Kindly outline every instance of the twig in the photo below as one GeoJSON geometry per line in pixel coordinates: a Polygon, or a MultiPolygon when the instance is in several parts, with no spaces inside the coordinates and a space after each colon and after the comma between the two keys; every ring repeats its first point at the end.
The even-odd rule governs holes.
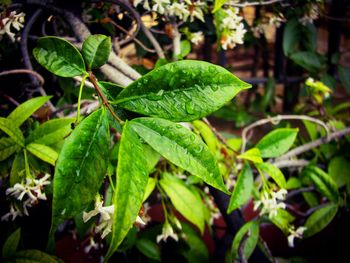
{"type": "Polygon", "coordinates": [[[285,0],[271,0],[267,1],[262,1],[252,2],[238,3],[235,1],[232,2],[231,0],[229,3],[229,5],[235,7],[242,7],[240,8],[251,6],[258,6],[269,5],[277,3],[287,1],[285,0]]]}
{"type": "Polygon", "coordinates": [[[328,205],[330,203],[325,203],[316,206],[309,209],[305,212],[302,212],[294,208],[296,207],[292,206],[294,205],[286,204],[286,208],[291,212],[298,216],[303,217],[305,218],[309,216],[315,211],[319,209],[328,205]]]}
{"type": "Polygon", "coordinates": [[[176,60],[177,60],[178,55],[182,54],[181,53],[181,45],[180,47],[181,41],[181,35],[178,30],[178,27],[176,23],[172,23],[172,31],[173,37],[172,35],[173,41],[173,59],[176,60]]]}
{"type": "Polygon", "coordinates": [[[11,69],[13,70],[8,70],[0,72],[0,76],[2,76],[14,74],[29,74],[35,76],[39,82],[40,86],[43,86],[44,84],[44,79],[40,74],[33,70],[29,69],[11,69]]]}
{"type": "MultiPolygon", "coordinates": [[[[99,101],[94,101],[81,108],[80,112],[82,113],[80,114],[86,114],[84,113],[88,114],[93,111],[99,107],[99,101]]],[[[66,117],[76,117],[77,115],[77,111],[76,111],[74,112],[73,112],[67,115],[66,117]]]]}
{"type": "Polygon", "coordinates": [[[250,237],[250,231],[247,232],[243,235],[245,236],[243,236],[238,249],[238,255],[241,263],[247,263],[247,260],[244,255],[244,249],[249,237],[250,237]]]}
{"type": "Polygon", "coordinates": [[[111,106],[108,102],[107,98],[106,98],[101,89],[98,85],[95,75],[90,71],[89,72],[89,78],[90,80],[93,84],[98,94],[102,100],[103,103],[108,109],[112,115],[121,125],[124,123],[114,112],[114,111],[111,106]]]}
{"type": "Polygon", "coordinates": [[[286,199],[288,199],[292,197],[301,193],[308,192],[310,192],[316,189],[315,188],[314,186],[310,186],[310,187],[299,188],[299,189],[289,191],[286,197],[286,199]]]}
{"type": "MultiPolygon", "coordinates": [[[[90,81],[86,80],[85,81],[84,85],[87,87],[92,88],[94,88],[94,86],[90,81]]],[[[75,76],[77,77],[73,77],[73,79],[81,83],[83,79],[81,76],[75,76]]]]}
{"type": "Polygon", "coordinates": [[[156,39],[150,31],[144,24],[141,20],[141,28],[144,33],[151,43],[156,51],[159,58],[165,58],[164,52],[163,51],[160,45],[156,39]]]}
{"type": "Polygon", "coordinates": [[[216,130],[217,129],[213,127],[207,118],[202,118],[202,119],[208,126],[213,132],[215,135],[219,140],[220,141],[224,144],[227,145],[226,139],[216,130]]]}
{"type": "Polygon", "coordinates": [[[300,146],[288,152],[282,156],[276,159],[276,162],[280,162],[280,161],[288,159],[306,152],[323,144],[325,144],[331,141],[342,137],[348,134],[350,134],[350,127],[348,127],[340,131],[337,131],[321,138],[300,146]]]}
{"type": "Polygon", "coordinates": [[[252,129],[258,126],[264,125],[268,123],[271,123],[275,125],[279,123],[280,121],[285,120],[305,120],[313,122],[318,124],[324,128],[326,130],[327,134],[329,134],[329,130],[326,124],[323,122],[315,118],[303,115],[278,115],[274,117],[270,117],[263,119],[257,121],[244,128],[242,132],[242,145],[241,152],[243,153],[245,150],[247,138],[247,133],[252,129]]]}
{"type": "Polygon", "coordinates": [[[280,168],[300,167],[302,167],[307,166],[310,162],[306,160],[300,159],[302,160],[284,160],[273,163],[272,164],[277,167],[280,168]]]}

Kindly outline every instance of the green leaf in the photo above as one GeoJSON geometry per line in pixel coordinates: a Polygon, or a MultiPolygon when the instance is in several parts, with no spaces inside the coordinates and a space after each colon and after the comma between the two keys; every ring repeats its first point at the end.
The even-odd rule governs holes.
{"type": "Polygon", "coordinates": [[[232,99],[236,94],[242,90],[250,88],[252,86],[240,80],[224,68],[205,62],[188,60],[184,60],[167,64],[151,71],[134,82],[121,92],[116,99],[114,103],[125,109],[149,116],[159,117],[174,121],[191,121],[205,116],[217,110],[232,99]]]}
{"type": "Polygon", "coordinates": [[[48,254],[38,250],[32,249],[28,250],[24,250],[18,251],[15,255],[15,262],[18,263],[43,263],[41,262],[50,263],[59,263],[64,262],[48,254]]]}
{"type": "Polygon", "coordinates": [[[181,213],[184,217],[199,228],[203,235],[205,223],[205,219],[203,211],[203,207],[204,205],[201,199],[187,187],[183,181],[167,173],[164,173],[159,181],[159,183],[162,188],[169,197],[176,210],[181,213]]]}
{"type": "Polygon", "coordinates": [[[25,175],[25,171],[24,154],[22,150],[21,152],[17,153],[12,164],[11,170],[10,173],[10,185],[13,186],[17,183],[19,183],[25,178],[24,173],[25,175]]]}
{"type": "Polygon", "coordinates": [[[112,48],[111,39],[111,38],[104,35],[97,34],[95,35],[90,35],[84,42],[82,48],[82,54],[85,60],[87,68],[91,70],[91,69],[95,69],[100,67],[106,63],[109,57],[112,48]]]}
{"type": "Polygon", "coordinates": [[[38,40],[37,47],[33,49],[33,54],[37,61],[44,67],[49,71],[56,75],[63,77],[73,77],[85,74],[85,66],[83,58],[77,48],[67,41],[61,38],[46,36],[48,37],[43,37],[38,40]]]}
{"type": "Polygon", "coordinates": [[[315,207],[315,206],[319,205],[319,202],[316,194],[312,192],[304,192],[302,193],[304,200],[305,198],[306,203],[311,207],[315,207]]]}
{"type": "Polygon", "coordinates": [[[305,227],[307,228],[304,233],[304,237],[309,237],[321,231],[322,230],[332,221],[336,214],[338,209],[338,206],[334,204],[330,203],[324,207],[318,209],[310,215],[310,217],[306,220],[305,227]]]}
{"type": "Polygon", "coordinates": [[[8,115],[7,119],[11,120],[14,124],[16,127],[20,127],[29,117],[45,104],[52,96],[42,96],[40,97],[32,98],[21,104],[8,115]]]}
{"type": "Polygon", "coordinates": [[[289,229],[290,223],[291,222],[295,219],[290,213],[285,210],[281,209],[278,209],[277,211],[277,215],[275,215],[269,218],[271,222],[283,231],[286,235],[289,233],[289,229]]]}
{"type": "Polygon", "coordinates": [[[19,228],[11,234],[7,239],[4,244],[2,248],[2,258],[4,259],[8,259],[12,257],[16,252],[20,238],[21,234],[21,229],[19,228]]]}
{"type": "Polygon", "coordinates": [[[217,152],[217,148],[219,144],[218,140],[213,132],[207,124],[202,121],[198,120],[194,120],[192,124],[199,132],[201,136],[205,142],[212,153],[214,154],[217,152]]]}
{"type": "Polygon", "coordinates": [[[258,163],[254,165],[262,172],[264,172],[271,176],[271,177],[277,184],[280,188],[285,189],[286,189],[286,181],[284,176],[280,169],[273,165],[269,163],[258,163]]]}
{"type": "Polygon", "coordinates": [[[40,159],[54,166],[58,157],[58,153],[54,150],[48,146],[40,144],[32,143],[26,146],[26,148],[27,150],[40,159]]]}
{"type": "Polygon", "coordinates": [[[22,132],[21,131],[12,120],[1,117],[0,118],[0,130],[1,130],[7,134],[8,136],[12,138],[14,142],[23,147],[24,147],[24,137],[22,132]]]}
{"type": "Polygon", "coordinates": [[[58,219],[72,218],[76,215],[84,211],[91,201],[93,201],[103,181],[107,168],[109,152],[109,129],[107,115],[104,110],[98,110],[87,117],[75,128],[70,136],[66,139],[56,164],[54,177],[53,202],[53,223],[56,223],[58,219]]]}
{"type": "Polygon", "coordinates": [[[156,179],[151,177],[149,179],[148,177],[148,182],[146,187],[145,192],[142,203],[147,200],[147,199],[151,194],[155,188],[156,186],[156,179]]]}
{"type": "Polygon", "coordinates": [[[291,189],[296,189],[302,187],[302,183],[301,182],[298,178],[294,177],[290,177],[287,182],[286,185],[286,189],[290,190],[291,189]]]}
{"type": "Polygon", "coordinates": [[[179,59],[181,59],[188,55],[191,51],[191,45],[190,41],[186,40],[182,40],[180,44],[180,54],[178,56],[179,59]]]}
{"type": "Polygon", "coordinates": [[[338,202],[339,198],[339,194],[336,183],[334,181],[328,174],[321,169],[315,166],[308,166],[303,169],[302,174],[304,176],[306,176],[311,179],[311,180],[315,186],[318,191],[329,200],[334,202],[338,202]]]}
{"type": "Polygon", "coordinates": [[[339,78],[344,87],[348,94],[350,94],[350,68],[338,65],[338,72],[339,78]]]}
{"type": "Polygon", "coordinates": [[[132,128],[138,133],[140,137],[150,145],[154,149],[171,162],[191,173],[199,177],[208,184],[226,193],[227,191],[225,186],[215,159],[208,148],[198,136],[181,125],[166,120],[155,118],[138,118],[131,121],[132,128]]]}
{"type": "Polygon", "coordinates": [[[261,157],[266,158],[272,158],[280,156],[289,150],[293,144],[296,138],[299,129],[281,128],[280,129],[276,129],[272,131],[263,137],[256,145],[256,147],[260,150],[261,154],[261,157]]]}
{"type": "Polygon", "coordinates": [[[283,36],[283,49],[285,56],[289,56],[290,55],[295,51],[297,46],[300,41],[300,30],[299,23],[296,19],[292,19],[287,22],[287,23],[284,29],[283,36]]]}
{"type": "Polygon", "coordinates": [[[318,125],[316,123],[309,121],[303,120],[303,123],[306,129],[311,140],[316,140],[318,136],[318,125]]]}
{"type": "Polygon", "coordinates": [[[124,88],[121,86],[114,83],[102,81],[99,81],[98,84],[101,89],[102,89],[108,100],[114,100],[117,96],[124,88]]]}
{"type": "Polygon", "coordinates": [[[69,134],[72,130],[71,128],[71,124],[74,123],[75,119],[73,118],[59,118],[61,119],[56,119],[50,120],[42,124],[31,133],[30,134],[26,139],[26,144],[35,143],[47,145],[51,145],[59,142],[69,135],[69,134]]]}
{"type": "Polygon", "coordinates": [[[305,69],[310,72],[315,73],[319,71],[325,67],[324,62],[322,57],[316,53],[308,51],[299,51],[301,52],[296,52],[291,55],[290,58],[297,64],[305,69]]]}
{"type": "Polygon", "coordinates": [[[338,187],[339,188],[350,182],[350,162],[342,156],[337,156],[330,161],[328,168],[328,172],[330,176],[336,183],[338,187]]]}
{"type": "Polygon", "coordinates": [[[142,145],[143,149],[143,153],[146,160],[147,166],[147,170],[150,174],[155,167],[159,161],[160,160],[160,156],[158,152],[157,152],[152,148],[148,145],[146,144],[144,144],[142,145]]]}
{"type": "Polygon", "coordinates": [[[19,149],[20,149],[20,146],[14,142],[14,141],[12,138],[4,137],[1,138],[0,139],[0,161],[2,161],[6,159],[14,153],[19,149]]]}
{"type": "MultiPolygon", "coordinates": [[[[233,262],[237,260],[239,256],[238,251],[240,247],[242,242],[243,242],[245,242],[243,247],[243,255],[245,260],[248,260],[251,255],[253,252],[257,244],[259,237],[259,225],[257,221],[250,221],[242,226],[237,233],[234,238],[231,249],[231,259],[233,259],[229,262],[233,262]],[[245,238],[247,239],[244,241],[244,237],[245,238]]],[[[243,259],[239,259],[242,260],[243,262],[243,259]]]]}
{"type": "Polygon", "coordinates": [[[213,13],[214,13],[220,9],[227,1],[228,0],[214,0],[214,6],[212,12],[213,13]]]}
{"type": "Polygon", "coordinates": [[[209,262],[209,254],[208,249],[202,238],[198,236],[198,234],[192,227],[185,223],[182,223],[182,230],[186,237],[185,241],[189,247],[189,249],[180,250],[180,252],[187,260],[187,262],[194,263],[205,263],[209,262]]]}
{"type": "Polygon", "coordinates": [[[250,165],[246,162],[243,167],[243,168],[238,177],[237,183],[234,188],[231,196],[229,205],[226,213],[230,213],[244,204],[248,201],[251,196],[254,181],[253,180],[253,173],[252,173],[250,165]]]}
{"type": "Polygon", "coordinates": [[[145,238],[141,238],[136,241],[136,248],[144,255],[148,258],[157,261],[161,261],[161,256],[159,248],[156,243],[148,239],[145,238]]]}
{"type": "Polygon", "coordinates": [[[257,148],[252,148],[241,154],[236,157],[242,159],[243,159],[251,161],[255,163],[262,163],[263,161],[261,157],[262,157],[259,149],[257,148]]]}
{"type": "Polygon", "coordinates": [[[126,122],[123,128],[120,144],[118,158],[116,191],[114,197],[114,201],[115,211],[113,219],[112,233],[112,237],[109,249],[106,256],[106,262],[118,247],[126,236],[128,232],[132,227],[136,219],[141,207],[148,181],[148,173],[146,160],[143,155],[143,148],[140,140],[137,134],[131,127],[131,122],[126,122]]]}

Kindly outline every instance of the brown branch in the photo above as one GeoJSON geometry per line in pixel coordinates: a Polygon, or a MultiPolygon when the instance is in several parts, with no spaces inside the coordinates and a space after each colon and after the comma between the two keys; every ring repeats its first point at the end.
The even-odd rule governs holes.
{"type": "Polygon", "coordinates": [[[114,118],[122,125],[124,122],[115,114],[113,109],[110,104],[109,104],[107,99],[103,93],[97,82],[97,80],[94,74],[90,71],[89,72],[89,79],[94,86],[98,94],[102,100],[103,103],[108,109],[114,118]]]}
{"type": "Polygon", "coordinates": [[[2,76],[14,74],[28,74],[32,75],[36,77],[40,83],[40,86],[43,86],[45,81],[44,80],[44,79],[40,74],[33,70],[29,69],[11,69],[13,70],[8,70],[0,72],[0,76],[2,76]]]}
{"type": "Polygon", "coordinates": [[[288,152],[282,156],[276,159],[276,162],[280,162],[280,161],[288,159],[306,152],[323,144],[329,143],[331,141],[342,137],[348,134],[350,134],[350,127],[348,127],[344,129],[343,130],[332,133],[328,136],[325,136],[321,138],[306,144],[300,146],[288,152]]]}

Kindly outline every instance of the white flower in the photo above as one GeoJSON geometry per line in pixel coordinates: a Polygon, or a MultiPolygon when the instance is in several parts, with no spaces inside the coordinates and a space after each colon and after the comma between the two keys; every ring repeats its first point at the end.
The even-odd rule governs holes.
{"type": "Polygon", "coordinates": [[[260,206],[261,208],[259,215],[261,216],[265,214],[269,214],[270,219],[271,218],[277,215],[278,209],[285,209],[286,207],[285,203],[281,202],[281,201],[285,200],[285,199],[287,192],[285,189],[282,189],[277,192],[273,192],[270,194],[267,192],[263,192],[263,193],[260,200],[254,202],[254,210],[257,210],[260,206]]]}
{"type": "Polygon", "coordinates": [[[149,1],[147,0],[135,0],[133,3],[133,4],[135,7],[141,3],[142,2],[144,2],[143,7],[145,9],[148,11],[152,10],[151,9],[149,3],[149,1]]]}
{"type": "Polygon", "coordinates": [[[162,234],[157,236],[156,240],[158,244],[161,240],[166,241],[168,237],[170,237],[174,239],[176,241],[178,241],[178,235],[174,232],[173,227],[169,224],[170,223],[166,220],[163,225],[162,232],[162,234]]]}
{"type": "Polygon", "coordinates": [[[5,34],[7,34],[13,43],[14,41],[15,43],[15,33],[11,32],[11,27],[12,27],[18,31],[23,27],[24,19],[25,14],[22,12],[18,14],[16,14],[16,11],[14,11],[10,13],[10,15],[2,19],[2,24],[1,22],[2,28],[0,26],[0,37],[5,34]]]}
{"type": "Polygon", "coordinates": [[[99,243],[97,243],[95,242],[93,237],[90,237],[89,245],[88,245],[84,248],[84,252],[87,254],[89,253],[91,249],[98,250],[99,248],[99,243]]]}
{"type": "Polygon", "coordinates": [[[175,2],[171,5],[170,5],[167,11],[170,16],[176,16],[181,20],[186,20],[190,13],[187,8],[187,7],[184,2],[180,3],[175,2]]]}
{"type": "Polygon", "coordinates": [[[1,217],[1,221],[8,221],[11,216],[12,216],[12,221],[14,221],[17,216],[23,216],[23,215],[22,211],[17,208],[17,207],[13,205],[15,204],[11,204],[10,207],[10,212],[7,213],[1,217]]]}
{"type": "Polygon", "coordinates": [[[296,231],[294,226],[292,226],[289,228],[289,232],[290,234],[287,239],[288,239],[288,243],[289,247],[294,247],[294,238],[302,238],[303,236],[304,231],[308,228],[304,227],[298,227],[296,231]]]}
{"type": "Polygon", "coordinates": [[[199,19],[200,21],[205,22],[204,17],[203,9],[206,8],[206,3],[204,2],[199,1],[193,2],[190,0],[185,0],[185,1],[188,6],[187,8],[188,8],[190,15],[190,22],[193,22],[195,18],[199,19]]]}
{"type": "Polygon", "coordinates": [[[204,35],[203,32],[199,31],[200,32],[191,33],[190,37],[189,38],[192,44],[193,43],[195,45],[197,45],[201,43],[201,41],[202,43],[204,39],[204,35]]]}
{"type": "Polygon", "coordinates": [[[311,4],[307,13],[303,17],[299,19],[299,22],[306,26],[307,23],[311,23],[315,20],[318,19],[319,15],[319,8],[317,4],[311,4]]]}
{"type": "Polygon", "coordinates": [[[168,8],[167,4],[168,5],[170,4],[170,0],[153,0],[154,6],[153,4],[152,10],[158,12],[160,14],[164,14],[166,9],[168,9],[168,8]]]}

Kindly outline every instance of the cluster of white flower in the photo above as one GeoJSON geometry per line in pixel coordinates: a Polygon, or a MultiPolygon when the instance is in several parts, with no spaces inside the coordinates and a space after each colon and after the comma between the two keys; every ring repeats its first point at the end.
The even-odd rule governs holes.
{"type": "Polygon", "coordinates": [[[284,201],[286,197],[287,191],[284,189],[280,189],[279,191],[270,193],[265,191],[263,193],[260,200],[254,202],[254,210],[256,210],[260,207],[260,211],[259,215],[269,214],[270,219],[271,218],[277,215],[278,208],[279,209],[285,209],[286,205],[281,201],[284,201]]]}
{"type": "Polygon", "coordinates": [[[303,236],[304,231],[308,228],[304,227],[298,227],[295,231],[295,227],[293,226],[292,226],[288,229],[290,234],[289,235],[287,239],[288,239],[288,243],[289,247],[294,247],[294,239],[297,238],[302,238],[303,236]]]}
{"type": "Polygon", "coordinates": [[[142,3],[143,3],[143,8],[147,10],[156,12],[161,15],[178,17],[179,20],[184,21],[188,21],[193,22],[195,18],[204,22],[204,11],[207,8],[206,3],[199,0],[195,1],[188,0],[184,0],[183,2],[179,1],[161,0],[135,0],[133,3],[135,7],[142,3]]]}
{"type": "Polygon", "coordinates": [[[3,35],[7,34],[9,38],[10,38],[12,42],[15,42],[15,33],[11,31],[12,27],[18,31],[23,27],[24,20],[25,14],[22,12],[17,14],[16,11],[12,11],[9,15],[2,19],[0,25],[0,39],[1,39],[3,35]]]}
{"type": "Polygon", "coordinates": [[[170,221],[166,220],[165,221],[162,228],[162,233],[159,235],[158,235],[156,239],[156,240],[158,244],[161,240],[165,241],[170,237],[176,241],[180,240],[179,239],[178,236],[174,231],[173,227],[172,226],[169,222],[170,221]]]}
{"type": "MultiPolygon", "coordinates": [[[[89,212],[84,212],[83,215],[83,221],[86,222],[92,218],[93,217],[99,214],[100,216],[99,224],[95,227],[95,232],[98,233],[102,232],[101,237],[101,238],[105,238],[112,230],[113,221],[113,217],[115,208],[114,205],[107,206],[103,206],[103,202],[100,196],[97,196],[95,201],[95,205],[94,209],[89,212]]],[[[145,225],[146,224],[138,215],[135,222],[141,225],[145,225]]]]}
{"type": "Polygon", "coordinates": [[[311,4],[310,6],[309,4],[309,9],[308,9],[306,14],[303,17],[299,19],[299,22],[305,25],[308,23],[313,23],[313,21],[318,19],[320,10],[319,11],[319,6],[316,4],[311,4]]]}
{"type": "Polygon", "coordinates": [[[189,38],[190,42],[194,44],[195,45],[197,45],[204,41],[204,36],[203,32],[199,31],[199,32],[190,33],[189,38]]]}
{"type": "Polygon", "coordinates": [[[50,175],[45,173],[45,176],[39,179],[26,178],[25,182],[20,183],[16,183],[13,187],[8,188],[6,191],[6,195],[14,197],[18,200],[23,202],[23,213],[16,205],[11,204],[10,208],[10,212],[1,217],[1,221],[7,221],[11,215],[13,221],[18,216],[29,215],[27,208],[37,204],[39,200],[46,200],[46,196],[43,192],[44,186],[52,183],[49,181],[50,175]]]}
{"type": "Polygon", "coordinates": [[[242,23],[243,17],[239,16],[239,10],[236,8],[230,8],[224,10],[225,14],[225,18],[222,21],[220,25],[218,25],[222,33],[220,41],[221,46],[225,51],[229,48],[233,48],[238,44],[243,44],[243,40],[244,36],[247,31],[244,27],[244,24],[242,23]]]}

